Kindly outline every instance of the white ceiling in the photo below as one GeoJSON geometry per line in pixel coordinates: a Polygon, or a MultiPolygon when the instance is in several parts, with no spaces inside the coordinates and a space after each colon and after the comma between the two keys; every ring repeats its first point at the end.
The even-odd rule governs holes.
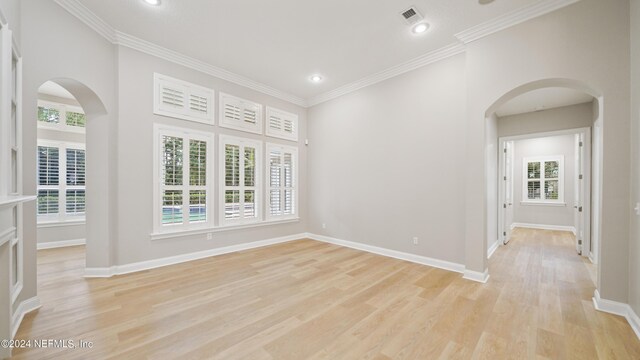
{"type": "Polygon", "coordinates": [[[75,101],[75,97],[69,92],[61,86],[51,81],[47,81],[39,87],[38,93],[57,97],[66,99],[70,99],[75,101]]]}
{"type": "Polygon", "coordinates": [[[540,1],[536,0],[497,0],[487,5],[479,5],[477,0],[316,0],[241,0],[163,0],[160,7],[147,6],[142,0],[79,0],[89,9],[117,30],[157,44],[280,90],[307,99],[332,90],[456,42],[455,34],[474,26],[540,1]],[[419,36],[413,35],[398,13],[414,4],[431,25],[429,31],[419,36]],[[318,85],[307,80],[314,73],[322,74],[324,81],[318,85]]]}
{"type": "Polygon", "coordinates": [[[512,99],[497,110],[496,115],[500,117],[550,109],[565,106],[573,105],[590,102],[594,99],[592,96],[576,90],[565,88],[560,88],[554,87],[540,89],[528,92],[512,99]]]}

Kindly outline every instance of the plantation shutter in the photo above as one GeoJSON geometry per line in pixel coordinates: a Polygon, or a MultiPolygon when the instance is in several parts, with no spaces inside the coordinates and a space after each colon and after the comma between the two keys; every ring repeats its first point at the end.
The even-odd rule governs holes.
{"type": "Polygon", "coordinates": [[[298,115],[277,109],[271,107],[267,107],[267,128],[266,135],[273,137],[294,141],[298,141],[298,115]]]}
{"type": "Polygon", "coordinates": [[[261,134],[262,132],[262,105],[245,99],[222,93],[220,93],[220,126],[237,130],[261,134]]]}
{"type": "Polygon", "coordinates": [[[284,217],[290,217],[296,215],[297,178],[297,149],[292,147],[286,147],[273,144],[267,145],[268,153],[269,193],[269,205],[268,216],[273,218],[284,217]]]}
{"type": "Polygon", "coordinates": [[[160,115],[168,116],[186,120],[196,121],[213,124],[213,90],[180,80],[156,73],[154,76],[154,113],[160,115]]]}

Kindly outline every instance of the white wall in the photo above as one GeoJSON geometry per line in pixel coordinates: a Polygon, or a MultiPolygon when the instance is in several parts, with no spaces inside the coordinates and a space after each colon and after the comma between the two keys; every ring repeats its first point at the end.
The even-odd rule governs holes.
{"type": "Polygon", "coordinates": [[[499,119],[494,113],[486,120],[486,156],[487,170],[486,174],[487,188],[487,248],[490,249],[495,243],[499,241],[500,236],[500,232],[498,228],[498,220],[500,215],[498,206],[499,200],[499,184],[498,180],[499,172],[499,161],[500,149],[498,139],[499,119]]]}
{"type": "Polygon", "coordinates": [[[574,134],[530,139],[514,141],[514,214],[513,221],[517,223],[574,227],[574,213],[573,209],[575,194],[575,141],[574,134]],[[524,158],[562,155],[564,159],[564,204],[560,206],[523,204],[527,192],[523,193],[523,182],[527,178],[523,176],[524,158]]]}
{"type": "Polygon", "coordinates": [[[589,103],[580,104],[526,113],[500,117],[498,119],[498,136],[502,137],[511,136],[532,134],[556,131],[591,127],[594,121],[593,110],[593,105],[590,101],[589,103]]]}
{"type": "MultiPolygon", "coordinates": [[[[464,263],[463,203],[464,153],[465,130],[464,111],[465,93],[464,54],[453,57],[313,107],[309,111],[309,180],[310,232],[337,238],[435,258],[456,263],[464,263]],[[411,239],[416,235],[420,243],[414,246],[411,239]]],[[[474,177],[484,177],[482,171],[474,177]]]]}
{"type": "MultiPolygon", "coordinates": [[[[640,0],[631,0],[631,106],[632,134],[633,143],[631,148],[632,162],[632,169],[631,208],[635,206],[640,200],[640,0]]],[[[629,254],[629,302],[636,314],[640,314],[640,216],[631,211],[631,228],[629,254]]]]}

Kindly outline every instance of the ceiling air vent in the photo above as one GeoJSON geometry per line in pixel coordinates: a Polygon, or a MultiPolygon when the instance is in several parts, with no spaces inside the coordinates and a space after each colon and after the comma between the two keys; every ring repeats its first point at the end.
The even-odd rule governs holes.
{"type": "Polygon", "coordinates": [[[417,7],[413,6],[401,12],[400,13],[400,14],[405,23],[409,25],[413,25],[423,20],[422,16],[416,8],[417,7]]]}

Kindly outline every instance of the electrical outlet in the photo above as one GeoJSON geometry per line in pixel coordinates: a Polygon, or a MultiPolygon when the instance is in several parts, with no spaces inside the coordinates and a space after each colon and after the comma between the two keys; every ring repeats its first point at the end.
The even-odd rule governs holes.
{"type": "Polygon", "coordinates": [[[414,245],[418,245],[419,241],[418,243],[418,237],[413,237],[413,243],[414,245]]]}
{"type": "Polygon", "coordinates": [[[640,216],[640,202],[636,203],[636,205],[634,209],[636,213],[636,215],[640,216]]]}
{"type": "Polygon", "coordinates": [[[211,233],[207,233],[207,240],[212,240],[213,236],[213,234],[211,233]]]}
{"type": "Polygon", "coordinates": [[[322,223],[322,229],[326,229],[326,223],[322,223]]]}

